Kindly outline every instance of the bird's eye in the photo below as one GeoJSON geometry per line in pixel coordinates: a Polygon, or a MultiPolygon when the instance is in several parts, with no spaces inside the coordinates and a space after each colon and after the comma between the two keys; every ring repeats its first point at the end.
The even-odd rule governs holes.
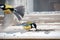
{"type": "Polygon", "coordinates": [[[0,8],[4,8],[4,6],[0,6],[0,8]]]}

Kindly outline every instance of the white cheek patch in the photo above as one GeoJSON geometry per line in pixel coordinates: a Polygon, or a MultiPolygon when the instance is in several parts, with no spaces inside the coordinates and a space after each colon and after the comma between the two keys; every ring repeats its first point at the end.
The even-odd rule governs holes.
{"type": "Polygon", "coordinates": [[[5,6],[0,6],[0,8],[3,8],[5,6]]]}

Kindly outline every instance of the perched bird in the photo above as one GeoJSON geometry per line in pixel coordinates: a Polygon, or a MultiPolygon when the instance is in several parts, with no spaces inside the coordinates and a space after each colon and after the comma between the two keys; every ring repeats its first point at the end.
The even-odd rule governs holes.
{"type": "Polygon", "coordinates": [[[29,21],[28,22],[22,23],[23,27],[25,30],[29,30],[33,28],[36,29],[37,29],[37,27],[36,23],[29,21]]]}

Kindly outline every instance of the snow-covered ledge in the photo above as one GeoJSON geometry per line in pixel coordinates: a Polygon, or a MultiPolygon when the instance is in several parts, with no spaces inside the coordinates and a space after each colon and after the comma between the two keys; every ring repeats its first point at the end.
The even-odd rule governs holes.
{"type": "MultiPolygon", "coordinates": [[[[28,39],[28,38],[39,38],[42,39],[42,38],[45,38],[45,39],[60,39],[60,13],[59,12],[50,12],[50,13],[49,12],[33,12],[33,13],[25,14],[24,18],[22,19],[22,21],[21,21],[22,22],[22,21],[34,21],[35,22],[36,21],[36,23],[39,29],[55,29],[56,31],[52,31],[49,34],[45,34],[45,31],[40,31],[40,32],[25,32],[25,33],[20,33],[20,29],[19,32],[12,32],[12,33],[10,32],[9,33],[0,33],[0,38],[4,38],[4,39],[6,38],[9,39],[9,38],[12,38],[15,39],[16,38],[17,39],[17,38],[22,38],[23,39],[24,38],[24,39],[27,38],[28,39]],[[47,22],[47,21],[49,21],[47,22]],[[49,14],[48,13],[49,13],[49,14]],[[36,19],[36,20],[35,19],[36,19]],[[35,20],[35,21],[34,20],[35,20]],[[59,20],[59,21],[58,20],[59,20]],[[39,21],[40,21],[40,22],[39,21]]],[[[20,26],[18,27],[17,26],[10,26],[9,29],[7,28],[7,29],[12,31],[13,30],[19,29],[20,26]]]]}

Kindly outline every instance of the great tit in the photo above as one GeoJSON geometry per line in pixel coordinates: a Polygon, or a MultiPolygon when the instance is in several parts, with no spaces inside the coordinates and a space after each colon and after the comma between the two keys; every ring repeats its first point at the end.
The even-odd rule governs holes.
{"type": "Polygon", "coordinates": [[[3,10],[5,14],[9,14],[14,11],[14,10],[13,6],[6,4],[0,4],[0,9],[2,9],[3,10]]]}
{"type": "Polygon", "coordinates": [[[22,6],[17,6],[15,9],[13,6],[6,4],[0,4],[0,10],[1,8],[4,12],[4,14],[9,14],[14,13],[18,19],[18,20],[22,20],[21,19],[24,15],[24,7],[22,6]]]}
{"type": "Polygon", "coordinates": [[[34,22],[32,22],[29,21],[25,23],[24,28],[25,30],[29,30],[33,28],[35,28],[36,30],[37,26],[34,22]]]}

